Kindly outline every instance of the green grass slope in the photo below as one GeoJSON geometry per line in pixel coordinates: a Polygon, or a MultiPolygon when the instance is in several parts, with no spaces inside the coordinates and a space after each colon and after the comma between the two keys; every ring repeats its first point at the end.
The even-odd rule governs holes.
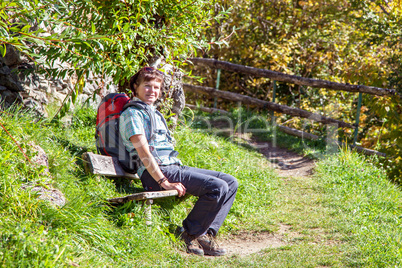
{"type": "Polygon", "coordinates": [[[318,166],[316,175],[322,183],[325,190],[328,205],[336,210],[337,215],[343,223],[342,230],[349,235],[344,237],[355,247],[354,251],[347,254],[350,262],[357,266],[384,267],[399,267],[402,263],[402,195],[400,187],[393,184],[387,179],[384,171],[365,161],[365,159],[356,153],[351,153],[344,150],[337,155],[322,161],[318,166]]]}
{"type": "Polygon", "coordinates": [[[143,190],[140,183],[120,179],[112,180],[105,178],[85,175],[80,158],[84,151],[95,151],[94,137],[95,113],[92,109],[84,109],[75,113],[68,127],[62,124],[51,124],[46,121],[38,121],[28,114],[17,110],[1,112],[0,151],[0,267],[243,267],[315,267],[320,266],[332,267],[353,266],[392,267],[401,265],[401,191],[388,182],[383,172],[355,154],[343,152],[320,162],[315,177],[305,180],[284,181],[273,173],[268,161],[255,151],[236,145],[228,139],[184,126],[179,127],[175,134],[179,156],[185,164],[229,173],[238,178],[240,184],[237,198],[221,230],[223,236],[235,235],[241,232],[277,232],[280,224],[287,224],[304,235],[303,239],[283,238],[287,245],[276,249],[268,249],[250,256],[231,256],[220,258],[205,258],[184,254],[182,242],[177,240],[174,231],[190,210],[196,198],[190,196],[183,198],[169,198],[157,201],[153,206],[153,226],[145,226],[142,203],[130,203],[117,207],[110,207],[105,203],[105,199],[143,190]],[[65,194],[68,203],[62,207],[52,206],[49,202],[38,199],[36,194],[23,188],[24,185],[55,187],[65,194]],[[312,238],[317,228],[338,234],[329,238],[341,241],[339,245],[322,247],[312,238]],[[44,168],[30,163],[37,153],[31,148],[33,143],[42,146],[49,158],[49,174],[44,173],[44,168]]]}
{"type": "MultiPolygon", "coordinates": [[[[42,121],[36,122],[34,118],[20,111],[2,112],[1,122],[4,128],[0,133],[0,163],[2,167],[0,173],[0,228],[2,232],[0,243],[0,264],[5,267],[47,267],[79,265],[81,267],[131,267],[179,265],[189,261],[188,256],[180,254],[182,245],[173,234],[174,228],[179,225],[191,208],[195,198],[172,198],[157,202],[153,207],[154,223],[150,228],[145,225],[141,203],[131,203],[115,208],[105,205],[105,199],[143,189],[139,183],[119,180],[115,183],[110,179],[84,175],[79,156],[85,151],[95,151],[93,138],[94,130],[94,112],[90,110],[75,113],[71,124],[67,127],[42,121]],[[60,208],[38,199],[36,194],[20,188],[26,184],[30,185],[59,188],[66,196],[67,204],[60,208]],[[49,158],[50,170],[48,175],[42,175],[43,168],[30,163],[25,157],[23,151],[30,160],[37,154],[29,143],[40,145],[46,152],[49,158]]],[[[241,184],[237,200],[222,230],[223,234],[242,229],[270,230],[271,226],[264,216],[272,201],[275,190],[275,174],[267,167],[267,162],[254,152],[237,147],[224,139],[198,132],[182,127],[176,133],[182,160],[187,164],[207,168],[218,169],[232,174],[238,178],[241,184]]]]}

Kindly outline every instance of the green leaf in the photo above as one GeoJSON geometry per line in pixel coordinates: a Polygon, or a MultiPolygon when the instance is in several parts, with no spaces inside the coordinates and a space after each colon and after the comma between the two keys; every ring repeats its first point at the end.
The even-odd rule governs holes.
{"type": "Polygon", "coordinates": [[[15,32],[19,32],[20,30],[20,28],[16,27],[13,27],[9,28],[9,31],[15,32]]]}
{"type": "Polygon", "coordinates": [[[83,42],[84,44],[88,46],[88,47],[92,49],[92,46],[87,42],[83,42]]]}
{"type": "Polygon", "coordinates": [[[61,4],[64,8],[68,9],[68,7],[64,1],[60,0],[58,1],[60,5],[61,4]]]}
{"type": "Polygon", "coordinates": [[[94,43],[97,44],[100,50],[104,50],[104,48],[101,42],[100,42],[96,40],[94,40],[94,43]]]}
{"type": "Polygon", "coordinates": [[[71,98],[73,104],[74,104],[77,98],[78,94],[77,95],[75,91],[72,91],[71,98]]]}
{"type": "Polygon", "coordinates": [[[0,45],[0,53],[2,57],[5,57],[6,53],[6,46],[7,45],[4,44],[0,45]]]}
{"type": "Polygon", "coordinates": [[[96,28],[94,23],[91,21],[91,25],[92,33],[94,34],[96,32],[96,28]]]}
{"type": "Polygon", "coordinates": [[[115,40],[113,40],[107,37],[102,37],[99,39],[103,40],[108,41],[112,43],[118,42],[115,40]]]}
{"type": "Polygon", "coordinates": [[[11,2],[6,5],[10,8],[11,7],[16,7],[17,5],[17,3],[13,2],[11,2]]]}
{"type": "Polygon", "coordinates": [[[126,23],[123,27],[123,32],[127,32],[130,26],[130,24],[126,23]]]}
{"type": "Polygon", "coordinates": [[[1,20],[0,21],[0,27],[7,28],[7,24],[1,20]]]}
{"type": "Polygon", "coordinates": [[[8,40],[9,36],[8,31],[4,28],[1,26],[0,27],[0,34],[1,34],[0,36],[0,40],[3,39],[2,36],[7,38],[8,40]]]}
{"type": "Polygon", "coordinates": [[[21,30],[21,32],[27,33],[31,27],[30,25],[25,25],[21,30]]]}

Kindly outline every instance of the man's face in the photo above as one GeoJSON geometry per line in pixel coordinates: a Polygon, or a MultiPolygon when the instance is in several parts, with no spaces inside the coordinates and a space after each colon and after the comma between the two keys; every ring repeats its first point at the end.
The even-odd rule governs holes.
{"type": "Polygon", "coordinates": [[[147,81],[143,81],[140,85],[136,86],[135,85],[136,93],[136,97],[137,97],[142,101],[149,105],[153,105],[155,101],[159,98],[161,87],[161,83],[154,79],[154,80],[147,81]]]}

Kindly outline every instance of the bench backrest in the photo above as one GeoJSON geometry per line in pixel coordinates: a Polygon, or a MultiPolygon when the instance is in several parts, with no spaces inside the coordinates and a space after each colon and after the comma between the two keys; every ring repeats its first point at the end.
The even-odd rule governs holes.
{"type": "Polygon", "coordinates": [[[121,167],[117,158],[108,156],[100,155],[89,152],[85,152],[82,156],[84,163],[87,172],[98,175],[102,175],[112,177],[124,177],[134,179],[139,179],[138,175],[133,173],[128,173],[121,167]]]}

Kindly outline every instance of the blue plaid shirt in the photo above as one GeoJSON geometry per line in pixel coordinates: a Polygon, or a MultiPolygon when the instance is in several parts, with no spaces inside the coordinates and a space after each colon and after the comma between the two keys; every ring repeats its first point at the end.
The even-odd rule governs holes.
{"type": "MultiPolygon", "coordinates": [[[[158,152],[165,150],[174,150],[173,140],[169,138],[167,133],[168,131],[160,116],[155,114],[156,124],[157,130],[165,130],[163,131],[157,131],[155,139],[149,142],[151,135],[151,122],[147,113],[142,109],[134,107],[128,107],[121,115],[119,121],[120,121],[119,130],[125,147],[130,152],[130,156],[137,155],[135,148],[130,140],[130,137],[141,134],[141,135],[145,135],[149,143],[149,146],[158,152]]],[[[167,155],[163,156],[157,156],[156,160],[159,165],[183,164],[178,158],[167,155]]],[[[137,171],[138,176],[141,177],[145,169],[146,169],[141,161],[141,165],[137,171]]],[[[151,105],[151,110],[155,112],[155,107],[151,105]]],[[[134,100],[139,100],[138,98],[134,98],[134,100]]]]}

